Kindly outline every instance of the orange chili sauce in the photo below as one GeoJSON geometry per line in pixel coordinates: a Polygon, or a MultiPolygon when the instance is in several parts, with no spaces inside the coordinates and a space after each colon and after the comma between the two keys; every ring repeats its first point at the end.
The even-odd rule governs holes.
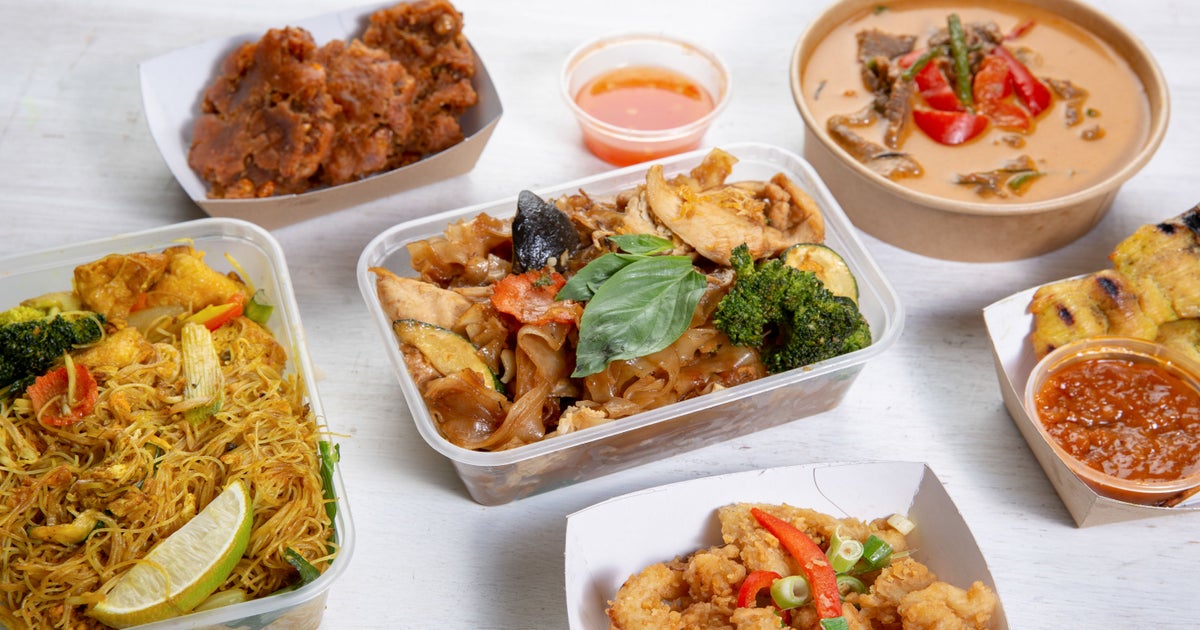
{"type": "Polygon", "coordinates": [[[1037,413],[1050,436],[1079,461],[1114,477],[1131,480],[1164,481],[1179,479],[1200,469],[1200,392],[1160,365],[1123,359],[1086,359],[1065,366],[1049,375],[1036,397],[1037,413]]]}
{"type": "MultiPolygon", "coordinates": [[[[581,109],[600,121],[620,128],[641,131],[667,130],[685,126],[702,118],[713,110],[715,106],[712,95],[691,78],[676,71],[654,66],[630,66],[608,71],[588,81],[575,95],[575,100],[581,109]]],[[[694,148],[699,143],[698,139],[689,146],[667,146],[661,151],[647,153],[646,148],[634,149],[621,147],[617,142],[607,141],[585,130],[585,143],[598,157],[619,165],[630,164],[694,148]]]]}

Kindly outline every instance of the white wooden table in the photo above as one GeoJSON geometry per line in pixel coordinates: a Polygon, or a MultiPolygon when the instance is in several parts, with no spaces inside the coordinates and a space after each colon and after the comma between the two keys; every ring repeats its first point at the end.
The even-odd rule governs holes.
{"type": "MultiPolygon", "coordinates": [[[[897,459],[927,462],[944,482],[983,548],[1013,628],[1197,627],[1200,623],[1200,513],[1081,529],[1075,526],[1002,405],[980,309],[997,299],[1034,284],[1105,267],[1112,246],[1139,225],[1171,217],[1200,201],[1200,75],[1195,65],[1200,9],[1186,0],[1094,0],[1150,45],[1172,88],[1173,114],[1168,135],[1155,159],[1121,190],[1110,215],[1083,240],[1030,261],[990,264],[953,263],[917,256],[864,236],[866,245],[895,286],[908,313],[900,343],[865,368],[840,407],[819,416],[504,506],[484,508],[469,499],[448,461],[429,448],[416,432],[359,294],[353,271],[359,254],[371,238],[394,223],[608,170],[585,150],[558,92],[559,65],[571,49],[592,36],[623,31],[666,31],[706,43],[724,57],[734,74],[734,98],[707,138],[709,144],[757,140],[801,152],[802,125],[788,88],[788,58],[799,33],[827,2],[751,0],[734,3],[627,0],[605,2],[459,0],[468,35],[497,83],[506,112],[476,168],[468,175],[273,232],[285,248],[330,425],[341,437],[342,467],[357,534],[357,551],[329,600],[323,628],[553,628],[566,626],[562,578],[565,515],[605,498],[657,484],[746,469],[837,459],[897,459]]],[[[204,217],[177,185],[155,149],[141,112],[137,62],[207,39],[286,25],[291,20],[354,6],[332,0],[79,1],[3,0],[0,11],[0,256],[204,217]]]]}

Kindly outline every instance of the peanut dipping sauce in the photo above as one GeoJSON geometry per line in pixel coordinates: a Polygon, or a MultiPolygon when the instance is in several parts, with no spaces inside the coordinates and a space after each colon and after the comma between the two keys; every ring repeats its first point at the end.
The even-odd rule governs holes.
{"type": "Polygon", "coordinates": [[[1148,481],[1168,481],[1182,478],[1200,470],[1200,393],[1192,386],[1157,363],[1113,358],[1092,358],[1070,363],[1055,370],[1048,376],[1036,396],[1036,411],[1048,434],[1071,455],[1092,468],[1121,479],[1148,481]]]}
{"type": "MultiPolygon", "coordinates": [[[[910,154],[923,168],[924,175],[892,179],[898,185],[937,197],[976,203],[1009,204],[1046,200],[1071,194],[1098,183],[1117,172],[1127,157],[1136,153],[1148,139],[1151,117],[1144,87],[1130,67],[1111,47],[1075,24],[1033,5],[968,1],[950,3],[934,0],[906,0],[880,3],[882,10],[865,12],[833,28],[815,48],[802,69],[801,86],[814,119],[823,125],[831,116],[858,113],[872,102],[872,94],[860,75],[856,34],[867,29],[918,36],[916,48],[925,47],[930,35],[946,26],[948,14],[958,13],[963,23],[993,21],[1004,34],[1032,19],[1035,26],[1004,46],[1015,53],[1024,47],[1034,53],[1028,68],[1038,78],[1066,79],[1089,93],[1083,107],[1093,112],[1071,128],[1064,123],[1066,103],[1055,95],[1050,108],[1034,119],[1035,126],[1018,149],[1005,143],[1004,138],[1014,134],[991,126],[980,136],[958,146],[939,145],[908,121],[909,130],[899,151],[910,154]],[[1022,195],[980,196],[973,187],[955,184],[956,175],[995,170],[1023,154],[1030,156],[1045,175],[1034,181],[1022,195]],[[1104,136],[1093,140],[1083,139],[1082,132],[1099,124],[1104,136]]],[[[871,126],[855,129],[865,138],[881,144],[884,123],[881,119],[871,126]]]]}

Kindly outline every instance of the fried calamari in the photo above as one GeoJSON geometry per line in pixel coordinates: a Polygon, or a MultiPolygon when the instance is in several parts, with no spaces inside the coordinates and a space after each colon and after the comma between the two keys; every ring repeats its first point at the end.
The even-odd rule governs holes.
{"type": "Polygon", "coordinates": [[[751,514],[751,507],[761,509],[799,529],[825,550],[834,535],[863,542],[872,535],[881,539],[894,550],[888,565],[857,574],[864,584],[862,592],[847,592],[841,609],[849,627],[856,630],[942,628],[987,629],[999,603],[994,592],[980,581],[965,589],[940,581],[926,566],[909,556],[905,536],[882,519],[867,523],[853,518],[840,519],[812,510],[790,506],[739,503],[717,509],[723,543],[671,561],[653,564],[628,578],[609,603],[607,612],[612,630],[727,628],[740,630],[792,628],[817,630],[821,627],[812,602],[782,611],[772,603],[760,605],[757,599],[738,605],[747,576],[754,572],[770,571],[782,576],[800,575],[803,568],[751,514]]]}

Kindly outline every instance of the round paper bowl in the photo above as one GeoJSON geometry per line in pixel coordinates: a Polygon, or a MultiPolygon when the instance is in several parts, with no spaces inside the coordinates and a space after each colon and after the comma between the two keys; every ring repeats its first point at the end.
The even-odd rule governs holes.
{"type": "Polygon", "coordinates": [[[809,57],[830,31],[849,19],[880,4],[879,0],[840,0],[816,18],[802,34],[793,51],[790,69],[791,90],[805,125],[803,156],[815,167],[855,225],[871,235],[906,250],[935,258],[974,262],[1015,260],[1035,256],[1060,248],[1085,234],[1106,215],[1121,185],[1140,170],[1150,160],[1164,136],[1169,116],[1169,95],[1164,77],[1148,50],[1132,33],[1097,10],[1074,0],[998,0],[1004,4],[1028,4],[1058,14],[1097,36],[1123,57],[1143,85],[1151,117],[1145,141],[1110,176],[1082,190],[1063,196],[1038,202],[994,204],[957,201],[913,191],[869,170],[843,149],[828,135],[824,122],[815,119],[802,90],[801,74],[809,57]]]}

